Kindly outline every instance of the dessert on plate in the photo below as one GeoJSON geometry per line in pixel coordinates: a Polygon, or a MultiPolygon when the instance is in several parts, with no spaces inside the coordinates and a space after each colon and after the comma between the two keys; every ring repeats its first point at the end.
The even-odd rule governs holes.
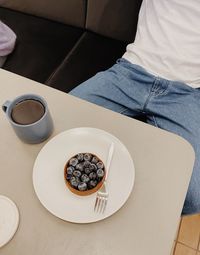
{"type": "Polygon", "coordinates": [[[64,168],[64,176],[65,182],[68,188],[74,193],[82,196],[89,195],[97,191],[102,185],[105,178],[105,166],[101,159],[93,153],[89,153],[85,152],[87,153],[79,153],[70,158],[67,162],[64,168]]]}

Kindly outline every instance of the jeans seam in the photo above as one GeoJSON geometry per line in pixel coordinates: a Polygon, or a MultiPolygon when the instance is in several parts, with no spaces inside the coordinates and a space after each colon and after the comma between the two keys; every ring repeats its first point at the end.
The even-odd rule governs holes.
{"type": "Polygon", "coordinates": [[[159,128],[157,121],[154,115],[152,115],[153,120],[156,127],[159,128]]]}
{"type": "Polygon", "coordinates": [[[154,93],[154,97],[161,96],[163,96],[167,94],[169,90],[172,83],[172,82],[169,81],[169,82],[166,88],[163,90],[157,93],[154,93]]]}
{"type": "Polygon", "coordinates": [[[129,109],[124,109],[118,112],[121,114],[123,114],[127,112],[128,110],[129,109]]]}
{"type": "Polygon", "coordinates": [[[155,91],[155,94],[158,88],[159,88],[159,84],[161,79],[158,77],[156,77],[156,78],[151,89],[151,92],[154,93],[155,91]]]}

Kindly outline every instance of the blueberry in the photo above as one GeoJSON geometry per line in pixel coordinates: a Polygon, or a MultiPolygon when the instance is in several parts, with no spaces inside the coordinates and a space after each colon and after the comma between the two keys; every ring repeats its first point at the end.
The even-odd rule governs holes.
{"type": "Polygon", "coordinates": [[[90,179],[88,175],[84,174],[81,176],[82,183],[83,182],[85,182],[86,183],[90,181],[90,179]]]}
{"type": "Polygon", "coordinates": [[[80,191],[84,191],[87,190],[87,184],[83,182],[81,182],[80,184],[79,182],[78,188],[80,191]]]}
{"type": "Polygon", "coordinates": [[[96,180],[92,180],[88,183],[88,187],[91,189],[95,187],[96,187],[97,183],[97,181],[96,180]]]}
{"type": "Polygon", "coordinates": [[[70,182],[76,181],[76,177],[72,176],[70,180],[70,182]]]}
{"type": "Polygon", "coordinates": [[[84,170],[86,174],[90,174],[91,170],[89,168],[85,168],[84,170]]]}
{"type": "Polygon", "coordinates": [[[94,156],[91,161],[92,163],[97,164],[98,160],[98,158],[94,156]]]}
{"type": "Polygon", "coordinates": [[[76,158],[71,158],[69,162],[70,165],[75,167],[78,163],[78,159],[76,158]]]}
{"type": "Polygon", "coordinates": [[[89,169],[93,171],[96,171],[97,170],[97,166],[94,164],[90,164],[89,169]]]}
{"type": "Polygon", "coordinates": [[[88,161],[84,161],[83,166],[85,167],[83,168],[88,168],[89,167],[91,163],[88,161]]]}
{"type": "Polygon", "coordinates": [[[82,172],[84,169],[84,165],[82,161],[81,163],[80,163],[76,165],[76,169],[82,172]]]}
{"type": "Polygon", "coordinates": [[[92,172],[89,174],[89,178],[92,180],[95,180],[97,176],[98,175],[94,172],[92,172]]]}
{"type": "Polygon", "coordinates": [[[74,180],[71,179],[70,182],[71,186],[75,188],[77,188],[79,184],[77,180],[76,179],[74,180]]]}
{"type": "Polygon", "coordinates": [[[97,177],[102,178],[104,175],[104,171],[102,169],[98,169],[97,172],[97,177]]]}
{"type": "Polygon", "coordinates": [[[80,177],[81,176],[81,172],[77,170],[74,170],[73,175],[76,177],[80,177]]]}
{"type": "Polygon", "coordinates": [[[72,178],[72,174],[66,174],[66,179],[69,180],[72,178]]]}
{"type": "Polygon", "coordinates": [[[71,166],[67,168],[67,174],[71,175],[73,172],[74,171],[74,167],[71,166]]]}
{"type": "Polygon", "coordinates": [[[93,156],[89,153],[85,153],[84,156],[84,160],[86,161],[90,161],[92,157],[93,156]]]}
{"type": "Polygon", "coordinates": [[[81,181],[79,177],[75,177],[77,182],[78,182],[78,185],[81,181]]]}
{"type": "Polygon", "coordinates": [[[101,161],[96,164],[99,169],[103,169],[104,165],[101,161]]]}
{"type": "Polygon", "coordinates": [[[83,161],[84,157],[83,153],[79,153],[77,156],[78,161],[83,161]]]}

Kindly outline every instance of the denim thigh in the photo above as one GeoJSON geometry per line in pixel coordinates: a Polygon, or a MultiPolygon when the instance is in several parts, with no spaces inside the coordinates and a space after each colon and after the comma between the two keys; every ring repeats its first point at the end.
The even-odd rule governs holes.
{"type": "Polygon", "coordinates": [[[104,107],[111,110],[124,114],[131,117],[135,117],[143,114],[142,109],[143,105],[147,98],[151,88],[154,77],[150,76],[143,75],[143,71],[138,67],[131,64],[127,61],[123,59],[119,59],[116,64],[106,71],[100,72],[71,91],[70,90],[70,94],[80,98],[104,107]]]}

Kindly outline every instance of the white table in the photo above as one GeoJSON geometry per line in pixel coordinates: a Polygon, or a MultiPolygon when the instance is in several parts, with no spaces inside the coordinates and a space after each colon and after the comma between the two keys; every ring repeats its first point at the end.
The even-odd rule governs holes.
{"type": "Polygon", "coordinates": [[[62,131],[72,128],[85,126],[103,129],[118,137],[126,146],[133,158],[136,170],[135,186],[132,193],[124,207],[111,217],[98,223],[81,225],[69,223],[61,220],[52,215],[42,206],[34,192],[32,181],[32,173],[33,165],[38,153],[44,144],[34,145],[24,144],[17,138],[8,122],[4,113],[0,110],[0,194],[10,197],[18,206],[20,213],[20,223],[19,228],[15,236],[7,245],[0,249],[0,255],[53,255],[57,254],[78,255],[148,255],[169,255],[171,250],[190,178],[194,159],[194,153],[190,144],[180,137],[136,120],[121,115],[81,100],[33,81],[0,69],[0,106],[7,100],[26,93],[38,93],[47,100],[55,125],[54,136],[62,131]]]}

